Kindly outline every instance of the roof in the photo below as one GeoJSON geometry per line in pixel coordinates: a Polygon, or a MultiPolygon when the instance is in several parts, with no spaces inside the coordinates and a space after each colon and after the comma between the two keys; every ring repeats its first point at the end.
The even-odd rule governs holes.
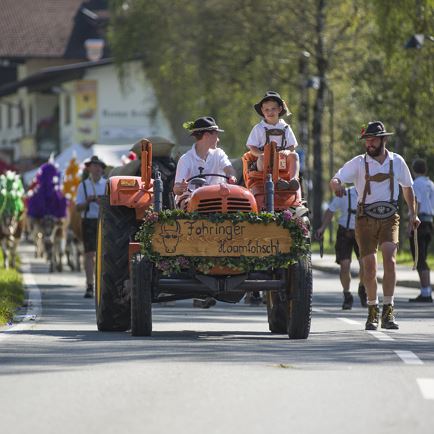
{"type": "Polygon", "coordinates": [[[31,90],[40,90],[68,81],[81,78],[83,76],[86,69],[102,66],[113,63],[113,58],[108,58],[97,61],[90,61],[71,64],[47,68],[41,70],[36,73],[29,76],[22,80],[9,83],[0,87],[0,97],[3,96],[9,95],[16,92],[16,90],[22,87],[27,87],[31,90]]]}
{"type": "Polygon", "coordinates": [[[107,21],[107,0],[0,0],[0,58],[66,58],[85,59],[85,50],[83,44],[86,39],[101,37],[101,29],[107,21]],[[86,14],[86,10],[92,11],[97,15],[86,14]]]}

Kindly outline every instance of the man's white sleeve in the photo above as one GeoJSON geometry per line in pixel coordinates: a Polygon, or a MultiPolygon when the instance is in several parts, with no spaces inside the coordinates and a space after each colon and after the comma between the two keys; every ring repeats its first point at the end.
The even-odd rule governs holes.
{"type": "Polygon", "coordinates": [[[179,183],[189,178],[190,177],[190,173],[189,166],[187,159],[182,156],[181,156],[178,162],[176,172],[175,179],[175,183],[179,183]]]}
{"type": "Polygon", "coordinates": [[[340,205],[341,199],[342,198],[336,197],[335,196],[329,204],[328,207],[329,211],[333,212],[334,213],[338,210],[336,209],[340,209],[340,205]]]}
{"type": "Polygon", "coordinates": [[[86,198],[84,192],[83,182],[80,183],[77,190],[77,195],[75,201],[76,205],[80,205],[85,203],[86,202],[86,198]]]}
{"type": "Polygon", "coordinates": [[[356,157],[344,164],[342,168],[338,170],[334,177],[335,178],[339,179],[342,183],[354,183],[355,180],[357,176],[359,161],[358,162],[359,157],[356,157]]]}
{"type": "Polygon", "coordinates": [[[398,176],[398,180],[399,184],[403,187],[411,187],[413,184],[413,182],[410,171],[404,159],[400,156],[397,157],[399,157],[400,165],[400,170],[398,176]]]}
{"type": "Polygon", "coordinates": [[[223,169],[227,167],[232,165],[229,158],[222,148],[218,148],[219,150],[220,158],[219,165],[221,169],[223,169]]]}

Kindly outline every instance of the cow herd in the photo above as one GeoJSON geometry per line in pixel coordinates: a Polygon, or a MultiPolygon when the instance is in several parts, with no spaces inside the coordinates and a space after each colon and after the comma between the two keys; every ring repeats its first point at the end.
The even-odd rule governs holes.
{"type": "MultiPolygon", "coordinates": [[[[34,247],[34,257],[46,259],[50,272],[62,272],[65,264],[72,270],[80,271],[82,251],[80,215],[75,211],[74,194],[65,191],[60,174],[54,163],[49,162],[41,166],[33,183],[25,191],[20,177],[15,172],[9,171],[0,175],[0,242],[4,268],[16,268],[17,245],[21,242],[33,243],[34,247]]],[[[74,185],[78,185],[79,180],[74,185]]]]}

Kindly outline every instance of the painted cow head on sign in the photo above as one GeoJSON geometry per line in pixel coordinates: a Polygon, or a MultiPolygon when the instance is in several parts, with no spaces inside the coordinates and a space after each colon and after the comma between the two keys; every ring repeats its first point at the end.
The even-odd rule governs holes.
{"type": "Polygon", "coordinates": [[[166,253],[175,253],[179,241],[180,235],[180,226],[178,221],[171,223],[163,223],[161,226],[160,236],[162,240],[166,253]]]}

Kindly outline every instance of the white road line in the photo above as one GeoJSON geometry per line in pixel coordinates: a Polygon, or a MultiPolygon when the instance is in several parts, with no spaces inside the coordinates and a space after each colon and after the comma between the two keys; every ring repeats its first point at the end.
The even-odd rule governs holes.
{"type": "Polygon", "coordinates": [[[22,262],[22,272],[24,284],[28,292],[27,309],[26,314],[20,317],[22,320],[21,322],[8,328],[1,333],[0,334],[0,340],[5,339],[14,334],[13,333],[31,328],[36,320],[41,316],[42,309],[41,296],[41,292],[34,279],[32,274],[30,272],[30,267],[28,263],[22,262]]]}
{"type": "Polygon", "coordinates": [[[428,400],[434,400],[434,379],[432,378],[417,378],[416,380],[418,384],[421,391],[423,397],[428,400]]]}
{"type": "Polygon", "coordinates": [[[326,310],[318,308],[312,308],[312,311],[318,313],[329,313],[326,310]]]}
{"type": "Polygon", "coordinates": [[[401,359],[404,363],[414,365],[422,365],[423,361],[419,359],[417,355],[410,351],[402,350],[394,350],[394,351],[401,359]]]}
{"type": "Polygon", "coordinates": [[[362,323],[357,321],[353,320],[343,317],[337,317],[337,319],[344,322],[348,324],[360,326],[362,325],[362,323]]]}
{"type": "Polygon", "coordinates": [[[372,335],[377,339],[381,341],[394,341],[394,339],[390,336],[385,334],[385,333],[378,331],[368,331],[368,333],[370,333],[372,335]]]}

